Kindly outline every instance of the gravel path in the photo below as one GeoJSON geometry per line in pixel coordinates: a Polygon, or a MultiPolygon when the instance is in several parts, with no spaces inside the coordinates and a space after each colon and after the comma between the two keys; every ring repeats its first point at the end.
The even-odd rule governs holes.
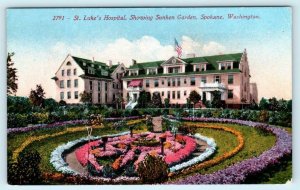
{"type": "Polygon", "coordinates": [[[157,117],[153,117],[152,121],[153,125],[153,128],[154,132],[162,132],[162,120],[161,116],[157,117]]]}
{"type": "Polygon", "coordinates": [[[66,159],[65,157],[66,163],[68,163],[69,167],[78,172],[78,173],[87,174],[87,168],[82,166],[77,159],[75,153],[75,151],[72,152],[66,155],[66,159]]]}

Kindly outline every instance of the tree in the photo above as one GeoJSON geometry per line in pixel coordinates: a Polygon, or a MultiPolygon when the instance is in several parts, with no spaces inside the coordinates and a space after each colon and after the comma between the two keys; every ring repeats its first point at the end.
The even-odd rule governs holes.
{"type": "Polygon", "coordinates": [[[187,105],[187,108],[191,108],[191,102],[190,98],[187,98],[186,100],[187,104],[186,102],[187,105]]]}
{"type": "Polygon", "coordinates": [[[152,105],[157,108],[161,108],[162,107],[162,103],[160,93],[158,92],[154,92],[152,98],[152,105]]]}
{"type": "Polygon", "coordinates": [[[170,104],[170,102],[169,98],[165,98],[164,101],[165,108],[169,108],[170,104]]]}
{"type": "Polygon", "coordinates": [[[81,93],[80,94],[80,101],[85,104],[86,104],[92,103],[92,94],[85,91],[81,93]]]}
{"type": "Polygon", "coordinates": [[[269,106],[268,100],[264,98],[263,98],[260,100],[259,107],[261,110],[268,110],[269,106]]]}
{"type": "Polygon", "coordinates": [[[151,97],[149,92],[141,91],[137,102],[138,102],[138,105],[136,105],[140,108],[146,108],[151,100],[151,97]]]}
{"type": "Polygon", "coordinates": [[[195,104],[199,102],[201,100],[201,96],[200,95],[197,91],[193,90],[193,92],[192,90],[189,96],[189,100],[195,104]]]}
{"type": "Polygon", "coordinates": [[[212,97],[212,101],[211,104],[213,108],[218,108],[222,107],[222,103],[223,105],[221,98],[221,92],[219,91],[214,90],[216,91],[211,92],[213,99],[212,97]]]}
{"type": "Polygon", "coordinates": [[[123,97],[119,94],[116,98],[114,102],[116,105],[116,109],[118,110],[119,109],[119,105],[121,105],[121,110],[122,108],[122,103],[124,102],[123,97]]]}
{"type": "Polygon", "coordinates": [[[42,107],[44,103],[45,95],[44,97],[45,93],[44,90],[41,85],[36,85],[36,90],[33,90],[31,89],[29,97],[31,103],[35,106],[37,106],[42,107]]]}
{"type": "Polygon", "coordinates": [[[278,102],[276,98],[274,97],[270,99],[269,100],[269,110],[274,111],[278,110],[278,102]]]}
{"type": "Polygon", "coordinates": [[[18,79],[17,73],[17,69],[12,66],[14,66],[14,62],[12,60],[12,56],[14,56],[14,53],[8,53],[7,60],[7,94],[9,95],[16,94],[18,87],[17,81],[18,79]]]}

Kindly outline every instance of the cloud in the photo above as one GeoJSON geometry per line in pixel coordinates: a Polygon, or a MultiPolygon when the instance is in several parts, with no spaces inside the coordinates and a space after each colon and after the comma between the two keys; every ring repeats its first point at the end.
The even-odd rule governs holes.
{"type": "MultiPolygon", "coordinates": [[[[108,60],[112,60],[114,64],[121,62],[128,66],[132,65],[132,59],[142,62],[150,61],[165,60],[178,54],[174,50],[174,42],[164,45],[157,38],[150,36],[144,36],[135,40],[129,40],[125,38],[120,38],[108,43],[104,43],[100,41],[87,42],[84,44],[73,44],[61,41],[57,42],[53,45],[43,49],[40,51],[36,51],[36,47],[18,45],[17,53],[15,57],[19,73],[19,86],[18,95],[27,96],[31,88],[35,88],[35,84],[41,84],[45,89],[47,97],[55,97],[56,90],[53,79],[51,80],[60,65],[68,54],[85,58],[90,59],[94,58],[99,61],[108,63],[108,60]],[[36,77],[31,77],[34,72],[36,77]]],[[[210,42],[203,44],[195,40],[188,36],[182,36],[179,41],[183,49],[183,58],[189,53],[194,53],[198,56],[207,55],[218,54],[225,51],[225,47],[217,42],[210,42]]]]}

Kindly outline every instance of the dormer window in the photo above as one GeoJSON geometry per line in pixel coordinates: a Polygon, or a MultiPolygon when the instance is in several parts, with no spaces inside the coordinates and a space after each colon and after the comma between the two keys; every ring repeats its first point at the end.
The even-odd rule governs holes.
{"type": "Polygon", "coordinates": [[[206,71],[206,63],[194,63],[194,64],[193,68],[194,72],[206,71]]]}
{"type": "Polygon", "coordinates": [[[157,68],[150,68],[149,67],[148,72],[149,75],[153,75],[157,74],[157,68]]]}
{"type": "Polygon", "coordinates": [[[91,64],[91,67],[94,68],[94,64],[91,64]]]}
{"type": "Polygon", "coordinates": [[[88,74],[95,74],[95,69],[89,67],[88,70],[88,74]]]}
{"type": "Polygon", "coordinates": [[[86,64],[87,63],[83,62],[83,66],[86,66],[86,64]]]}
{"type": "Polygon", "coordinates": [[[130,76],[137,76],[138,74],[138,70],[131,70],[130,72],[130,76]]]}
{"type": "Polygon", "coordinates": [[[226,61],[224,62],[219,62],[219,70],[229,70],[233,69],[233,62],[231,61],[226,61]]]}

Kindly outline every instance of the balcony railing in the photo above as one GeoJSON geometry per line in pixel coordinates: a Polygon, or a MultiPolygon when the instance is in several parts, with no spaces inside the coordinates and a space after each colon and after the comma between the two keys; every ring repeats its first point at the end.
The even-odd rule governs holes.
{"type": "Polygon", "coordinates": [[[226,88],[224,84],[216,82],[214,83],[205,83],[201,82],[200,84],[200,88],[209,89],[225,90],[226,88]]]}
{"type": "Polygon", "coordinates": [[[143,87],[128,87],[128,89],[127,87],[128,91],[142,91],[143,89],[143,87]]]}

